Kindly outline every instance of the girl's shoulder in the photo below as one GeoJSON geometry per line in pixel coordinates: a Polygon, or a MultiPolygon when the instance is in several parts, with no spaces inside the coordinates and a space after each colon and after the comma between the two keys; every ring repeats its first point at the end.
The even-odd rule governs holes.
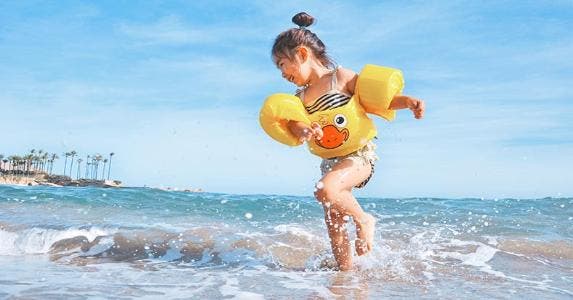
{"type": "Polygon", "coordinates": [[[357,77],[358,79],[358,74],[352,70],[339,66],[336,74],[339,87],[349,94],[353,96],[355,88],[357,77]]]}

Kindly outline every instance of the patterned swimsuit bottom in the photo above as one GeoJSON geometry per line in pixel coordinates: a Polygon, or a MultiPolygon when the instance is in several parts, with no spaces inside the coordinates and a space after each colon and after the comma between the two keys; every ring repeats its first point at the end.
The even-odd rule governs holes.
{"type": "Polygon", "coordinates": [[[374,173],[374,169],[375,161],[379,159],[375,152],[376,146],[372,141],[369,141],[364,147],[354,152],[344,156],[326,159],[323,159],[320,167],[323,176],[327,173],[331,171],[334,166],[340,162],[347,159],[351,160],[356,163],[362,164],[364,166],[370,166],[371,170],[370,174],[367,179],[366,179],[355,187],[360,188],[364,187],[369,181],[372,177],[374,173]]]}

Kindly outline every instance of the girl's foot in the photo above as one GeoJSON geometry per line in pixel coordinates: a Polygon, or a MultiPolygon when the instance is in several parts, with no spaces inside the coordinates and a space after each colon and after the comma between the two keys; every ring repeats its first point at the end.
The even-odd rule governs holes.
{"type": "Polygon", "coordinates": [[[366,254],[372,250],[374,237],[376,220],[373,216],[369,214],[365,214],[365,217],[358,221],[355,221],[356,227],[357,238],[355,242],[355,246],[357,255],[361,256],[366,254]]]}

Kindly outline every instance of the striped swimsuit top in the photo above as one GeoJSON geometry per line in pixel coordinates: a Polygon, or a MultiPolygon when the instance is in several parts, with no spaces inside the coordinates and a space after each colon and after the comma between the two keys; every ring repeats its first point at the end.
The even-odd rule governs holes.
{"type": "MultiPolygon", "coordinates": [[[[341,92],[336,89],[337,83],[337,78],[336,73],[339,67],[337,67],[329,73],[332,77],[330,90],[325,93],[319,97],[308,106],[305,106],[306,111],[310,114],[321,111],[329,110],[346,105],[350,100],[351,96],[341,92]]],[[[304,95],[305,89],[301,89],[297,94],[304,104],[304,95]]]]}

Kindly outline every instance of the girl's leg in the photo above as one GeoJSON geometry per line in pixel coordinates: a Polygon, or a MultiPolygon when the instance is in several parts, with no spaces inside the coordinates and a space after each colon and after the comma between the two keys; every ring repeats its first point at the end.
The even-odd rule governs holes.
{"type": "Polygon", "coordinates": [[[343,214],[335,210],[325,206],[325,219],[331,244],[332,251],[340,270],[346,271],[352,268],[352,259],[351,248],[346,228],[346,222],[343,214]]]}
{"type": "Polygon", "coordinates": [[[319,187],[315,193],[316,198],[326,207],[337,211],[345,215],[351,216],[355,222],[357,235],[356,250],[358,255],[362,255],[368,253],[372,248],[376,219],[372,216],[364,212],[351,192],[353,187],[367,179],[371,172],[371,165],[356,162],[351,159],[344,159],[334,166],[331,171],[325,174],[321,180],[321,184],[316,186],[319,187]]]}

